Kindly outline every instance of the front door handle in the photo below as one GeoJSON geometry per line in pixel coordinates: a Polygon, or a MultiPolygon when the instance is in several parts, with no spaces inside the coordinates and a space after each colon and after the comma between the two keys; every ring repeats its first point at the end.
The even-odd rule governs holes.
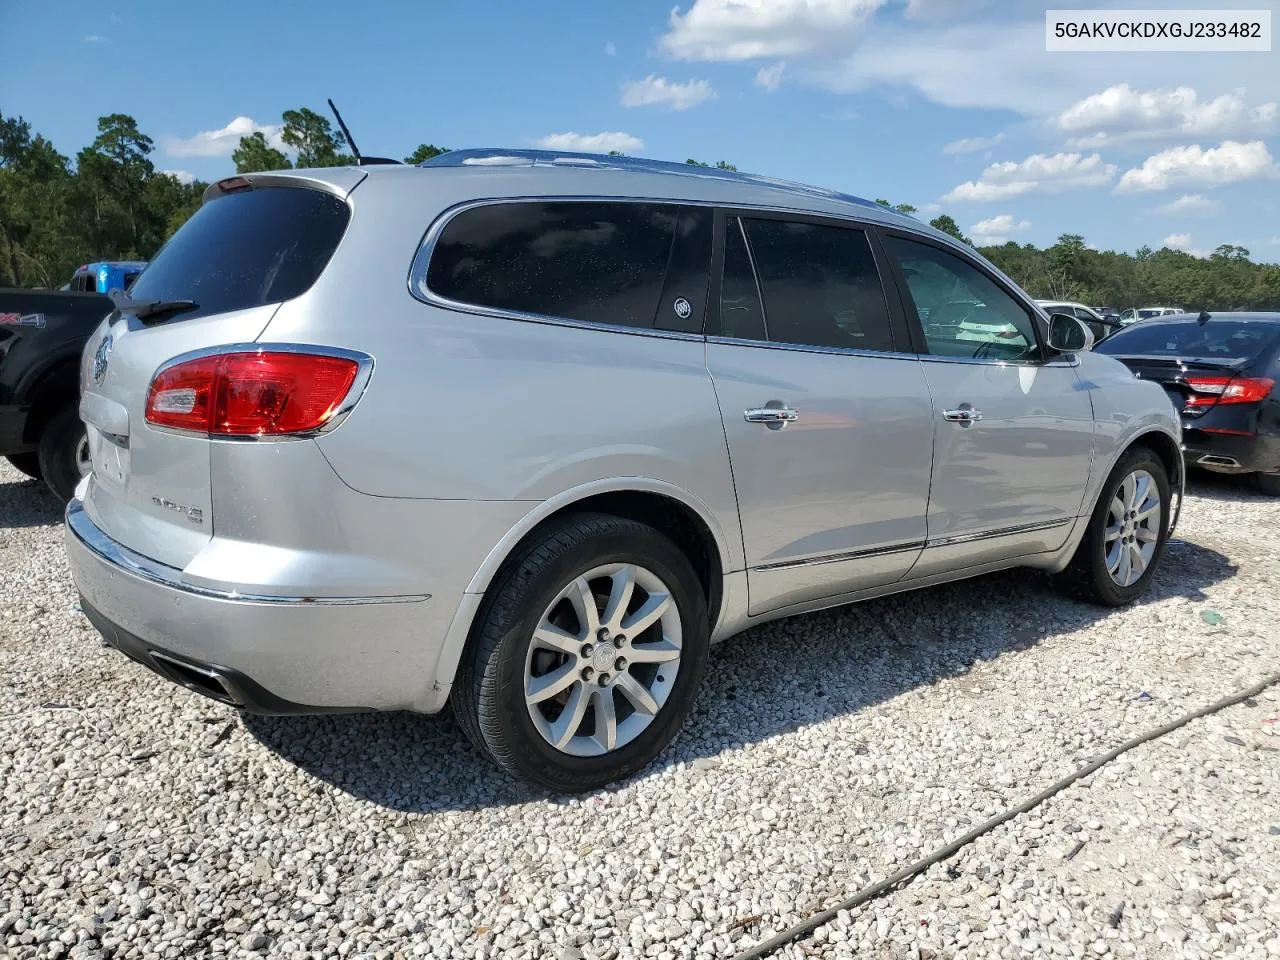
{"type": "Polygon", "coordinates": [[[982,411],[966,406],[957,409],[945,410],[943,413],[943,419],[949,422],[954,422],[966,425],[983,420],[983,416],[982,411]]]}
{"type": "Polygon", "coordinates": [[[767,406],[758,408],[752,408],[744,411],[744,418],[747,422],[758,423],[763,423],[771,425],[783,425],[798,420],[798,414],[796,410],[783,406],[767,406]]]}

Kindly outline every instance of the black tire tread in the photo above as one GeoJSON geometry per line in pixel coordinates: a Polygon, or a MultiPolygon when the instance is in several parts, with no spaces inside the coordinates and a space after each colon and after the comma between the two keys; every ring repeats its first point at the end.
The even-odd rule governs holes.
{"type": "MultiPolygon", "coordinates": [[[[1132,602],[1142,590],[1131,590],[1125,598],[1118,595],[1118,588],[1102,582],[1102,578],[1107,576],[1105,570],[1099,571],[1094,562],[1094,551],[1097,540],[1106,524],[1098,521],[1109,509],[1110,491],[1117,478],[1125,476],[1139,465],[1155,468],[1168,485],[1167,471],[1157,453],[1145,445],[1139,443],[1124,453],[1102,486],[1098,500],[1088,522],[1088,526],[1068,566],[1055,577],[1055,585],[1064,593],[1077,600],[1095,605],[1111,607],[1122,606],[1132,602]]],[[[1161,539],[1151,567],[1156,567],[1162,555],[1168,532],[1168,499],[1166,498],[1162,522],[1161,539]]]]}
{"type": "MultiPolygon", "coordinates": [[[[661,532],[645,524],[619,516],[586,512],[565,515],[513,554],[487,591],[456,673],[450,700],[457,722],[472,745],[505,772],[518,779],[531,779],[530,774],[517,762],[516,745],[505,741],[498,726],[499,704],[495,695],[499,648],[511,624],[515,622],[536,574],[568,551],[601,537],[619,534],[661,538],[678,554],[678,550],[661,532]]],[[[538,785],[564,793],[599,785],[597,778],[586,778],[581,785],[544,782],[538,785]]],[[[675,704],[679,726],[692,704],[675,704]]],[[[706,622],[705,609],[694,612],[706,622]]],[[[631,770],[619,774],[620,778],[635,772],[631,770]]],[[[697,582],[690,566],[688,574],[697,582]]]]}
{"type": "Polygon", "coordinates": [[[64,503],[71,498],[80,479],[74,460],[74,450],[80,434],[84,429],[76,406],[71,406],[62,410],[51,418],[45,426],[40,438],[37,452],[42,478],[52,493],[64,503]]]}

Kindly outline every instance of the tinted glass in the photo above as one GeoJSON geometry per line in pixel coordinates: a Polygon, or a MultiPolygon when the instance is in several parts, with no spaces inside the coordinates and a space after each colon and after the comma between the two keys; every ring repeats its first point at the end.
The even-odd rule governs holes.
{"type": "Polygon", "coordinates": [[[194,300],[200,309],[178,315],[182,319],[285,301],[306,292],[324,270],[346,228],[350,213],[345,202],[329,194],[305,188],[259,188],[225,195],[203,205],[160,250],[129,291],[135,299],[194,300]]]}
{"type": "Polygon", "coordinates": [[[681,210],[677,223],[676,232],[663,290],[656,312],[655,328],[694,333],[702,333],[709,285],[710,265],[713,241],[713,213],[710,208],[688,207],[681,210]]]}
{"type": "Polygon", "coordinates": [[[1125,356],[1162,356],[1230,361],[1253,361],[1280,339],[1280,323],[1252,322],[1211,319],[1204,324],[1192,321],[1169,322],[1158,320],[1148,320],[1117,332],[1097,347],[1097,352],[1125,356]]]}
{"type": "Polygon", "coordinates": [[[769,341],[817,346],[882,351],[894,350],[885,295],[866,234],[861,230],[780,220],[743,219],[759,280],[769,341]]]}
{"type": "Polygon", "coordinates": [[[910,295],[923,327],[929,354],[941,356],[1008,360],[1034,358],[1038,353],[1031,317],[1021,305],[982,272],[959,257],[933,246],[889,235],[884,243],[891,256],[897,259],[905,275],[910,295]]]}
{"type": "Polygon", "coordinates": [[[725,336],[745,339],[768,340],[756,282],[747,248],[738,219],[731,217],[726,220],[725,243],[720,305],[721,333],[725,336]]]}
{"type": "Polygon", "coordinates": [[[487,204],[464,211],[449,221],[435,244],[427,274],[427,286],[437,296],[472,305],[568,319],[653,328],[681,209],[674,205],[604,202],[523,202],[487,204]]]}

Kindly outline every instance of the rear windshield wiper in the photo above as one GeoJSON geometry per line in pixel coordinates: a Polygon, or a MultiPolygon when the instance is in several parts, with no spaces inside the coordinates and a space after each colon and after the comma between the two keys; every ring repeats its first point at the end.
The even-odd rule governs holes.
{"type": "Polygon", "coordinates": [[[172,314],[198,309],[199,304],[192,300],[137,300],[120,290],[112,290],[108,295],[116,309],[121,312],[131,314],[141,320],[149,318],[158,318],[172,314]]]}

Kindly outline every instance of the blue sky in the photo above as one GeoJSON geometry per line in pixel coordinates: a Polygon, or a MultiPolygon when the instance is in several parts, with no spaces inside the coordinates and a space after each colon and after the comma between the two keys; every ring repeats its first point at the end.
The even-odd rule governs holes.
{"type": "MultiPolygon", "coordinates": [[[[22,115],[69,156],[92,140],[98,115],[129,112],[156,142],[156,167],[208,179],[229,173],[237,132],[260,128],[274,136],[282,110],[337,101],[363,152],[400,157],[424,141],[450,146],[579,146],[670,159],[728,160],[747,170],[916,205],[926,218],[944,210],[978,241],[1051,243],[1059,233],[1079,233],[1102,250],[1168,245],[1203,253],[1224,242],[1244,245],[1259,259],[1280,262],[1280,53],[1045,53],[1044,10],[1067,4],[1006,0],[679,0],[588,0],[340,3],[316,0],[307,5],[229,0],[196,9],[152,0],[4,0],[6,47],[22,51],[21,69],[9,69],[0,83],[0,110],[22,115]]],[[[1273,10],[1280,0],[1236,0],[1219,6],[1273,10]]],[[[1129,0],[1121,8],[1180,6],[1129,0]]]]}

